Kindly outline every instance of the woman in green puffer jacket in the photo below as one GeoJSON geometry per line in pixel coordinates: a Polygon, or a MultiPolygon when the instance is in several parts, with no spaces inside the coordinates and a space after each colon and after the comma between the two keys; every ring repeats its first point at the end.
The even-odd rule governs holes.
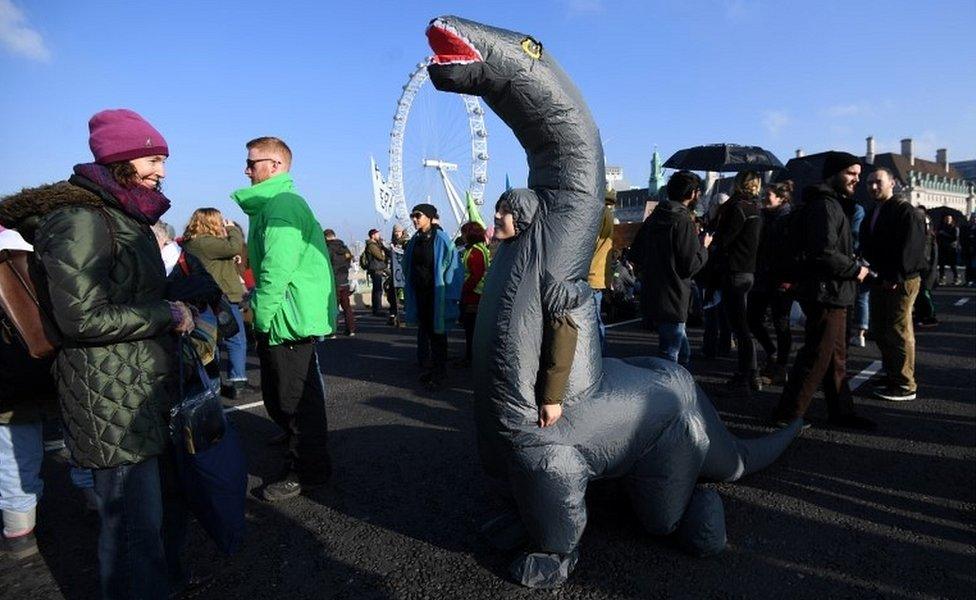
{"type": "Polygon", "coordinates": [[[168,149],[162,136],[135,112],[123,109],[99,112],[90,119],[90,146],[97,162],[77,165],[69,180],[22,191],[0,201],[0,224],[17,229],[34,246],[41,298],[61,331],[63,343],[54,365],[67,447],[75,464],[92,469],[101,524],[98,548],[102,594],[106,598],[163,598],[187,582],[179,557],[186,518],[180,496],[161,480],[171,481],[167,456],[168,412],[176,398],[174,369],[178,335],[193,329],[193,315],[184,303],[166,301],[166,280],[160,252],[150,228],[170,206],[160,189],[168,149]]]}

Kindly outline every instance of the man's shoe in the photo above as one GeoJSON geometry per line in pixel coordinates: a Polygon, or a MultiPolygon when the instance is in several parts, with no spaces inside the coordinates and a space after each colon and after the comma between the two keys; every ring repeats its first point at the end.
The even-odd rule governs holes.
{"type": "MultiPolygon", "coordinates": [[[[774,417],[768,422],[773,426],[780,429],[783,429],[790,426],[793,421],[774,417]]],[[[812,428],[812,423],[808,421],[804,420],[801,427],[801,430],[806,430],[812,428]]]]}
{"type": "Polygon", "coordinates": [[[900,388],[894,387],[889,387],[877,390],[874,392],[874,396],[880,399],[895,402],[902,402],[911,401],[916,399],[916,391],[906,391],[900,388]]]}
{"type": "Polygon", "coordinates": [[[876,429],[876,422],[852,413],[828,418],[828,424],[834,427],[867,431],[876,429]]]}
{"type": "Polygon", "coordinates": [[[232,380],[231,384],[235,389],[238,396],[244,393],[256,392],[260,392],[260,387],[252,385],[248,380],[244,379],[242,380],[232,380]]]}
{"type": "Polygon", "coordinates": [[[866,342],[864,332],[862,331],[850,337],[849,346],[862,348],[866,346],[866,342]]]}
{"type": "Polygon", "coordinates": [[[274,503],[290,499],[300,495],[303,491],[302,486],[295,475],[290,475],[283,479],[266,485],[262,493],[263,499],[268,502],[274,503]]]}
{"type": "Polygon", "coordinates": [[[763,385],[784,385],[788,380],[788,373],[785,365],[782,365],[773,363],[766,366],[761,377],[763,385]]]}
{"type": "Polygon", "coordinates": [[[731,389],[752,392],[757,392],[762,390],[762,381],[760,377],[754,373],[750,374],[736,373],[727,381],[727,386],[731,389]]]}
{"type": "Polygon", "coordinates": [[[390,315],[388,318],[388,325],[393,326],[397,325],[397,319],[396,315],[390,315]]]}
{"type": "Polygon", "coordinates": [[[10,538],[4,538],[4,552],[10,557],[16,560],[24,559],[38,554],[38,546],[33,531],[24,535],[10,538]]]}

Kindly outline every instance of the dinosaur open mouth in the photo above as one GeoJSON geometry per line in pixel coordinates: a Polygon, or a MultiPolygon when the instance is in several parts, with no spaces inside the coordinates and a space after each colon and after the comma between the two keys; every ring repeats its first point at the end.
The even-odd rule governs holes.
{"type": "Polygon", "coordinates": [[[483,61],[482,55],[474,46],[455,29],[443,21],[436,19],[431,22],[426,31],[429,43],[436,56],[432,57],[432,64],[465,64],[483,61]]]}

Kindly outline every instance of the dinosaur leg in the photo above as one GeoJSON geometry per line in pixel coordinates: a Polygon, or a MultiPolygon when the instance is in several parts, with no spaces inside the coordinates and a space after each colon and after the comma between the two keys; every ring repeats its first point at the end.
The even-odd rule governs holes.
{"type": "Polygon", "coordinates": [[[727,540],[726,536],[725,517],[723,503],[718,493],[713,489],[697,486],[694,491],[685,513],[675,534],[676,540],[681,548],[690,554],[701,557],[717,554],[724,550],[727,540]]]}
{"type": "Polygon", "coordinates": [[[653,535],[668,535],[676,530],[692,496],[701,466],[708,450],[708,441],[705,437],[703,428],[698,418],[676,418],[635,463],[632,471],[625,476],[625,484],[639,519],[646,530],[653,535]]]}
{"type": "Polygon", "coordinates": [[[511,565],[512,578],[527,587],[541,588],[557,587],[565,582],[575,565],[578,555],[576,548],[586,524],[585,490],[590,474],[588,466],[578,451],[570,446],[549,445],[517,449],[510,467],[512,487],[524,525],[538,552],[520,555],[511,565]]]}

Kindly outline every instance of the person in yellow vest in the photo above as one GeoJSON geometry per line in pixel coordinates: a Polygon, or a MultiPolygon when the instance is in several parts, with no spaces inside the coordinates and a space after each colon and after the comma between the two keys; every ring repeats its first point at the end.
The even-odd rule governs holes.
{"type": "Polygon", "coordinates": [[[605,327],[601,313],[601,308],[604,291],[612,287],[613,277],[612,265],[609,256],[613,248],[614,207],[616,202],[616,191],[611,189],[606,192],[602,224],[596,242],[596,248],[591,262],[588,279],[589,285],[593,291],[595,309],[599,326],[601,347],[605,346],[605,327]]]}
{"type": "Polygon", "coordinates": [[[485,278],[490,261],[490,253],[485,240],[485,229],[481,224],[471,221],[461,226],[460,234],[466,245],[461,257],[465,273],[465,277],[462,290],[460,319],[464,328],[466,344],[465,358],[457,364],[463,367],[470,366],[472,358],[472,347],[474,330],[478,307],[484,286],[485,278]]]}

